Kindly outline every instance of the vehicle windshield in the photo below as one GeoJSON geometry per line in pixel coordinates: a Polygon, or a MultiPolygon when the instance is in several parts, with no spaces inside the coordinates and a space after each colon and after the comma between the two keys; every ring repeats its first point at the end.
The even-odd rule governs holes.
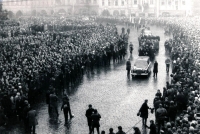
{"type": "Polygon", "coordinates": [[[147,61],[143,60],[138,60],[135,62],[135,66],[138,68],[142,68],[145,69],[148,65],[147,61]]]}

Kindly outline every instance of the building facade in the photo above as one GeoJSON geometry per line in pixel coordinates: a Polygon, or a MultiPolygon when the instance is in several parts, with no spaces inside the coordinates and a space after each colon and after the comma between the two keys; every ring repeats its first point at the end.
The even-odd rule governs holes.
{"type": "Polygon", "coordinates": [[[8,11],[9,17],[18,17],[22,15],[34,15],[38,16],[43,15],[66,15],[75,14],[92,15],[117,16],[159,16],[167,12],[171,14],[183,14],[185,15],[190,13],[191,11],[191,0],[3,0],[3,9],[5,9],[8,11]]]}
{"type": "Polygon", "coordinates": [[[191,15],[192,13],[192,0],[160,0],[158,8],[160,9],[158,9],[159,11],[159,15],[161,15],[165,13],[169,13],[171,15],[184,16],[191,15]]]}
{"type": "Polygon", "coordinates": [[[156,7],[156,0],[100,0],[99,7],[99,12],[104,15],[122,16],[140,16],[155,15],[156,7]]]}
{"type": "Polygon", "coordinates": [[[200,7],[199,9],[200,5],[200,1],[198,0],[191,0],[193,1],[192,4],[192,8],[193,6],[192,10],[192,14],[195,16],[199,16],[200,14],[200,7]]]}

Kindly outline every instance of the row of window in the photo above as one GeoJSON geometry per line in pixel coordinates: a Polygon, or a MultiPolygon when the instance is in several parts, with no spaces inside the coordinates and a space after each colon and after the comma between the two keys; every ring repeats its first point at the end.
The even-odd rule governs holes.
{"type": "MultiPolygon", "coordinates": [[[[113,0],[108,0],[108,6],[114,5],[114,6],[120,6],[119,4],[119,0],[114,0],[114,3],[112,3],[113,2],[113,0]]],[[[121,1],[121,6],[125,6],[125,1],[128,6],[128,0],[120,0],[121,1]]],[[[138,5],[139,3],[138,0],[133,0],[133,3],[134,5],[138,5]]],[[[154,0],[149,0],[149,4],[152,5],[154,4],[154,0]]],[[[106,5],[105,0],[102,0],[102,6],[105,6],[106,5]]],[[[147,1],[148,1],[148,0],[147,1],[145,0],[142,1],[143,3],[148,3],[147,1]]]]}
{"type": "Polygon", "coordinates": [[[89,3],[97,4],[97,0],[76,0],[76,3],[83,4],[88,4],[86,3],[91,4],[89,3]]]}
{"type": "Polygon", "coordinates": [[[181,1],[181,3],[179,3],[179,0],[166,0],[168,1],[164,0],[161,0],[161,5],[172,5],[172,3],[175,3],[175,5],[180,5],[178,4],[186,5],[186,1],[184,0],[181,1]]]}

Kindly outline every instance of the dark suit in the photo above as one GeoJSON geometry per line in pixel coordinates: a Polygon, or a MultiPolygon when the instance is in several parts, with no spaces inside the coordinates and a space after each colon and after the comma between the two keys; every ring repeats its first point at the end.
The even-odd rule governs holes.
{"type": "Polygon", "coordinates": [[[58,97],[54,94],[50,94],[49,104],[51,108],[51,111],[53,108],[53,111],[54,109],[58,117],[59,113],[58,115],[58,97]]]}
{"type": "Polygon", "coordinates": [[[156,129],[156,125],[155,124],[151,124],[150,126],[150,130],[149,134],[157,134],[156,129]]]}
{"type": "Polygon", "coordinates": [[[90,133],[92,130],[92,122],[91,115],[93,114],[94,110],[93,108],[90,108],[86,110],[86,114],[85,115],[87,118],[89,129],[90,133]]]}
{"type": "Polygon", "coordinates": [[[38,123],[36,117],[36,110],[30,110],[27,115],[29,125],[29,129],[30,133],[32,128],[33,130],[33,134],[35,134],[35,127],[38,123]]]}
{"type": "Polygon", "coordinates": [[[90,134],[93,132],[94,132],[94,128],[98,129],[97,130],[97,133],[100,134],[99,129],[100,126],[99,121],[101,117],[101,115],[97,113],[95,113],[91,115],[92,125],[92,131],[90,131],[90,134]]]}
{"type": "Polygon", "coordinates": [[[130,74],[131,67],[131,63],[129,59],[126,63],[127,76],[131,75],[130,74]]]}
{"type": "Polygon", "coordinates": [[[157,77],[158,69],[158,63],[156,61],[154,64],[153,73],[154,73],[153,77],[157,77]]]}
{"type": "Polygon", "coordinates": [[[140,112],[140,116],[142,119],[143,125],[146,125],[146,123],[148,116],[148,111],[149,107],[148,107],[147,103],[143,103],[139,111],[140,112]]]}

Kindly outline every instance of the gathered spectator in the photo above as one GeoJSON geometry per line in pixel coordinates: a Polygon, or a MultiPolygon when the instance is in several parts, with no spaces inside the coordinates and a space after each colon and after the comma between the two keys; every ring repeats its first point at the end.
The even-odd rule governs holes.
{"type": "Polygon", "coordinates": [[[113,128],[110,128],[109,130],[109,134],[116,134],[113,132],[113,128]]]}
{"type": "Polygon", "coordinates": [[[97,130],[97,133],[100,134],[99,129],[100,125],[99,120],[100,122],[101,115],[96,111],[98,110],[94,109],[94,113],[91,115],[92,125],[92,131],[90,131],[90,134],[93,132],[94,132],[94,128],[98,129],[97,130]]]}
{"type": "Polygon", "coordinates": [[[149,134],[157,134],[156,126],[153,120],[150,120],[150,126],[148,127],[149,126],[145,126],[150,129],[150,130],[149,134]]]}
{"type": "Polygon", "coordinates": [[[164,108],[163,108],[162,104],[159,104],[159,107],[156,111],[155,116],[156,114],[156,119],[158,126],[158,133],[160,133],[161,126],[164,127],[164,122],[167,118],[167,110],[164,108]]]}
{"type": "Polygon", "coordinates": [[[118,132],[115,134],[125,134],[125,132],[123,131],[121,126],[118,126],[118,132]]]}
{"type": "Polygon", "coordinates": [[[133,130],[134,128],[134,134],[141,134],[141,133],[138,127],[134,127],[133,130]]]}
{"type": "Polygon", "coordinates": [[[33,110],[31,106],[30,109],[27,114],[28,121],[29,127],[29,131],[30,133],[33,132],[33,134],[35,134],[35,128],[37,124],[38,126],[38,122],[36,116],[37,116],[36,111],[37,110],[33,110]]]}

